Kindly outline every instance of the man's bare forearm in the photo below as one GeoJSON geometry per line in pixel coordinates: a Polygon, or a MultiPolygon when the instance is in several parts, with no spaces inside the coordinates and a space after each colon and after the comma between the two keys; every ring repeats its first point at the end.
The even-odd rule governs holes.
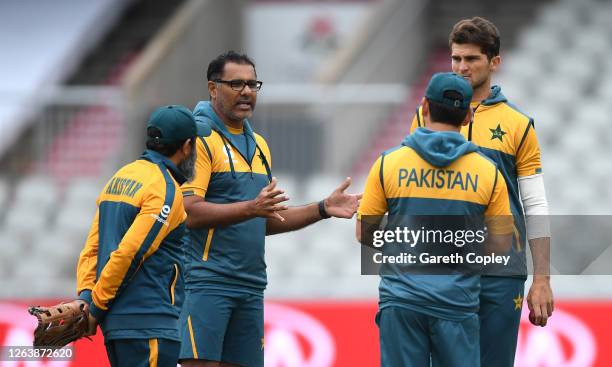
{"type": "Polygon", "coordinates": [[[322,219],[323,219],[319,213],[318,207],[318,203],[315,203],[296,207],[291,207],[285,210],[277,212],[286,220],[282,221],[274,218],[268,220],[266,230],[266,235],[270,235],[288,232],[300,229],[317,222],[322,219]]]}
{"type": "Polygon", "coordinates": [[[266,187],[262,188],[258,195],[252,200],[230,203],[217,204],[217,203],[206,202],[203,197],[192,195],[184,198],[184,205],[188,216],[187,223],[187,228],[220,227],[242,222],[256,217],[267,218],[277,218],[284,220],[278,213],[287,209],[286,205],[280,205],[288,199],[281,190],[276,188],[276,178],[273,178],[271,182],[266,187]]]}
{"type": "Polygon", "coordinates": [[[531,249],[533,265],[534,275],[534,280],[550,280],[550,237],[543,237],[529,240],[530,249],[531,249]]]}
{"type": "Polygon", "coordinates": [[[188,196],[185,199],[185,209],[188,215],[186,224],[188,228],[195,229],[206,227],[214,227],[225,226],[245,221],[254,217],[250,207],[250,202],[246,201],[224,204],[219,204],[207,202],[202,200],[196,201],[190,201],[188,196]]]}

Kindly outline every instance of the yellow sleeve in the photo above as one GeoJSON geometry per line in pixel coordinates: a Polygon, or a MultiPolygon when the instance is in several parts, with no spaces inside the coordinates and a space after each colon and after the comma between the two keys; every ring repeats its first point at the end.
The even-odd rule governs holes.
{"type": "Polygon", "coordinates": [[[181,194],[171,186],[167,187],[162,177],[159,181],[149,184],[143,194],[140,210],[128,230],[123,237],[116,250],[112,252],[108,261],[102,270],[92,291],[92,302],[90,309],[96,319],[101,322],[109,308],[109,304],[116,298],[129,283],[144,260],[154,253],[159,247],[163,239],[179,224],[178,220],[184,220],[183,215],[176,216],[175,210],[180,210],[184,212],[181,194]]]}
{"type": "Polygon", "coordinates": [[[502,174],[496,169],[496,182],[490,199],[485,212],[485,219],[487,223],[488,231],[493,234],[506,234],[513,233],[514,229],[514,223],[510,208],[508,189],[502,174]]]}
{"type": "Polygon", "coordinates": [[[534,123],[530,121],[519,143],[516,159],[518,177],[530,176],[542,172],[540,148],[534,128],[534,123]]]}
{"type": "Polygon", "coordinates": [[[99,212],[96,211],[85,245],[80,254],[77,266],[77,294],[88,302],[91,302],[91,291],[94,287],[96,280],[97,261],[99,241],[98,232],[98,226],[99,212]]]}
{"type": "Polygon", "coordinates": [[[364,215],[384,215],[388,210],[386,197],[385,196],[380,177],[381,173],[381,165],[382,157],[379,157],[372,167],[367,178],[365,188],[357,214],[359,219],[364,215]]]}
{"type": "Polygon", "coordinates": [[[192,181],[184,183],[181,187],[181,189],[183,196],[187,196],[194,195],[204,197],[210,180],[212,169],[212,164],[211,159],[212,151],[210,145],[206,144],[206,140],[202,138],[197,138],[196,144],[197,154],[195,166],[195,173],[194,178],[192,181]]]}
{"type": "Polygon", "coordinates": [[[413,117],[410,129],[410,134],[411,134],[419,127],[424,127],[423,121],[422,119],[421,108],[419,105],[416,110],[415,116],[413,117]]]}

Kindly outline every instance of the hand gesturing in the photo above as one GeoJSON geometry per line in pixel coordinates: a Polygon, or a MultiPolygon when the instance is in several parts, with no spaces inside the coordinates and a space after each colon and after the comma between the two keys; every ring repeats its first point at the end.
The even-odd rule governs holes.
{"type": "Polygon", "coordinates": [[[324,200],[325,208],[326,211],[330,216],[349,219],[353,217],[357,210],[363,194],[348,194],[344,192],[351,185],[351,178],[347,177],[332,193],[329,197],[324,200]]]}

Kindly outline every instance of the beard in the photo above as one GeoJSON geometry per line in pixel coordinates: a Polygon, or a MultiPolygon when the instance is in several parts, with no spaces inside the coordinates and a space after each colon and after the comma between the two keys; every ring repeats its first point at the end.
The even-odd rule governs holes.
{"type": "Polygon", "coordinates": [[[177,167],[179,170],[185,177],[188,182],[193,180],[195,172],[196,152],[195,146],[193,146],[191,152],[189,156],[179,163],[177,167]]]}

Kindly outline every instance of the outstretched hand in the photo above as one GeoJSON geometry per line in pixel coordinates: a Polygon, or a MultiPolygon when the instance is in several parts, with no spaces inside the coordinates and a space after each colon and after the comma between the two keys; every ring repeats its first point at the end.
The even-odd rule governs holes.
{"type": "Polygon", "coordinates": [[[324,200],[325,209],[328,215],[339,218],[351,219],[356,212],[363,194],[348,194],[344,192],[351,185],[351,178],[347,177],[332,193],[329,197],[324,200]]]}
{"type": "Polygon", "coordinates": [[[285,220],[278,212],[289,208],[285,205],[279,205],[282,203],[290,199],[284,194],[284,191],[276,188],[277,180],[274,176],[269,185],[263,188],[255,199],[250,202],[250,209],[255,216],[268,218],[269,219],[275,218],[281,221],[285,220]]]}

